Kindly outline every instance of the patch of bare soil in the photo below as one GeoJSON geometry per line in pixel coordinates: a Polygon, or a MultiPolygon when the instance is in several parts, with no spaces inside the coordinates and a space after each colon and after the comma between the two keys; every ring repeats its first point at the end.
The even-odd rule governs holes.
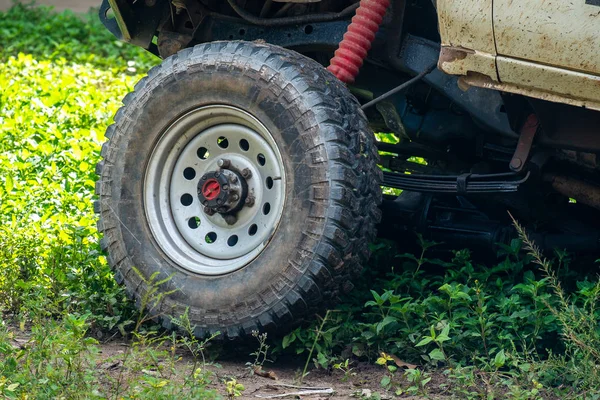
{"type": "MultiPolygon", "coordinates": [[[[368,397],[378,394],[381,399],[392,399],[392,395],[381,388],[380,383],[384,373],[383,369],[379,366],[366,363],[358,363],[353,366],[353,370],[346,376],[342,371],[328,371],[320,369],[312,369],[300,384],[299,379],[306,359],[302,357],[295,360],[279,360],[273,363],[265,364],[260,374],[253,374],[245,364],[249,360],[250,356],[242,357],[238,360],[234,359],[209,363],[205,368],[213,373],[215,378],[208,388],[214,389],[226,399],[225,387],[223,382],[233,378],[245,387],[241,399],[275,398],[292,399],[365,399],[378,397],[368,397]],[[291,393],[302,393],[296,395],[291,393]]],[[[98,345],[100,350],[98,366],[106,375],[116,379],[121,372],[122,360],[130,344],[125,341],[115,341],[98,345]]],[[[192,360],[188,355],[182,354],[183,360],[178,363],[178,368],[189,373],[192,360]]],[[[417,397],[402,397],[403,399],[416,400],[423,398],[417,397]]]]}

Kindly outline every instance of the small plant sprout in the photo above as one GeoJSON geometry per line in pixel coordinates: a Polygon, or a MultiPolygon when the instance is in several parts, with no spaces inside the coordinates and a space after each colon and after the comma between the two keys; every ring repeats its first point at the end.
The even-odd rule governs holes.
{"type": "Polygon", "coordinates": [[[323,332],[324,327],[329,317],[331,311],[329,309],[322,320],[321,323],[316,332],[316,334],[310,350],[300,378],[300,383],[301,385],[303,380],[308,374],[308,366],[309,364],[316,346],[323,332]]]}
{"type": "Polygon", "coordinates": [[[239,397],[241,397],[245,389],[245,388],[242,384],[238,383],[236,379],[232,378],[225,381],[225,386],[226,392],[228,399],[233,399],[239,397]]]}
{"type": "Polygon", "coordinates": [[[194,359],[194,363],[192,371],[196,371],[199,362],[202,361],[202,367],[206,367],[206,362],[205,351],[210,342],[222,334],[219,332],[215,332],[207,338],[203,340],[198,339],[195,334],[196,326],[191,324],[189,317],[189,309],[188,309],[178,318],[172,318],[172,323],[180,328],[183,335],[178,341],[178,345],[184,348],[190,352],[194,359]]]}
{"type": "Polygon", "coordinates": [[[259,346],[255,352],[249,354],[254,357],[253,363],[246,363],[247,366],[253,369],[261,369],[265,362],[273,362],[268,359],[268,354],[270,346],[267,342],[267,332],[261,334],[257,331],[253,331],[252,336],[257,339],[259,346]]]}
{"type": "Polygon", "coordinates": [[[164,298],[178,291],[178,289],[174,289],[169,291],[161,291],[160,287],[168,282],[172,279],[172,275],[162,279],[159,279],[160,272],[153,273],[148,279],[136,268],[133,268],[134,271],[143,282],[148,286],[148,290],[141,296],[138,317],[133,331],[134,333],[138,332],[143,324],[163,314],[156,311],[164,298]]]}
{"type": "Polygon", "coordinates": [[[336,370],[341,371],[344,375],[342,379],[343,383],[344,382],[348,381],[351,376],[355,376],[357,374],[353,372],[354,368],[350,367],[351,363],[349,359],[347,359],[343,362],[333,364],[333,369],[336,370]]]}
{"type": "Polygon", "coordinates": [[[405,377],[412,385],[405,390],[410,394],[415,395],[417,394],[425,396],[427,395],[426,385],[430,382],[432,378],[429,374],[418,369],[407,369],[404,374],[405,377]]]}
{"type": "Polygon", "coordinates": [[[380,365],[385,367],[387,372],[382,378],[380,383],[382,387],[386,390],[391,390],[393,385],[393,379],[395,374],[398,369],[396,365],[390,364],[394,362],[393,357],[381,351],[380,356],[376,361],[376,364],[380,365]]]}
{"type": "Polygon", "coordinates": [[[436,330],[433,324],[430,328],[429,332],[430,332],[429,336],[424,336],[416,345],[416,347],[419,347],[427,345],[431,343],[435,343],[438,347],[432,350],[428,354],[429,358],[433,361],[446,361],[446,356],[444,352],[444,347],[443,343],[450,340],[449,334],[450,330],[450,325],[440,323],[443,327],[441,333],[436,334],[436,330]]]}

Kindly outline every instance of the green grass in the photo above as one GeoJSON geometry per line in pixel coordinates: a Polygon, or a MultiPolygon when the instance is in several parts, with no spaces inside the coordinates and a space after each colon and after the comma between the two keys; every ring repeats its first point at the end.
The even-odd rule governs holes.
{"type": "Polygon", "coordinates": [[[140,49],[118,41],[103,27],[95,13],[81,16],[68,11],[60,13],[52,13],[48,7],[32,8],[18,4],[2,14],[0,21],[0,55],[3,59],[23,53],[31,55],[37,60],[55,61],[65,59],[70,63],[92,65],[104,71],[121,72],[132,74],[144,73],[159,61],[156,57],[140,49]]]}
{"type": "MultiPolygon", "coordinates": [[[[92,206],[96,165],[105,130],[125,94],[156,60],[141,50],[115,41],[93,16],[82,17],[69,13],[56,14],[46,9],[17,6],[0,15],[0,313],[0,398],[212,398],[217,395],[206,387],[217,378],[207,372],[204,354],[207,343],[196,340],[185,316],[175,321],[183,333],[175,335],[160,331],[139,314],[116,283],[104,258],[100,256],[92,206]],[[99,343],[93,337],[121,334],[132,337],[132,345],[118,360],[126,373],[107,376],[96,369],[99,343]],[[184,350],[194,362],[183,364],[174,349],[184,350]],[[18,337],[25,337],[25,344],[16,345],[18,337]]],[[[496,264],[478,265],[466,249],[434,258],[435,246],[419,238],[423,254],[402,254],[393,243],[379,242],[373,246],[374,256],[353,294],[311,326],[299,328],[283,338],[261,338],[255,364],[269,357],[296,355],[313,367],[330,368],[349,378],[358,359],[378,364],[384,373],[380,393],[433,395],[440,392],[462,398],[600,398],[600,336],[599,285],[595,276],[578,273],[568,255],[556,251],[552,263],[545,260],[523,234],[522,239],[502,248],[496,264]]],[[[244,390],[232,379],[222,386],[226,394],[234,396],[244,390]]]]}
{"type": "MultiPolygon", "coordinates": [[[[24,301],[36,302],[45,299],[57,310],[85,312],[92,310],[105,300],[97,297],[109,293],[115,296],[114,307],[120,307],[121,295],[104,260],[98,257],[95,218],[92,211],[92,201],[96,176],[94,170],[106,127],[119,105],[119,101],[133,86],[139,76],[130,76],[116,70],[101,69],[90,64],[77,64],[58,57],[49,59],[22,54],[3,56],[0,68],[0,82],[4,82],[0,96],[0,248],[1,255],[0,285],[16,289],[22,296],[0,293],[0,306],[17,314],[24,301]]],[[[111,321],[111,315],[102,317],[109,326],[119,322],[119,311],[114,309],[116,318],[111,321]]]]}
{"type": "Polygon", "coordinates": [[[309,328],[299,328],[284,338],[281,348],[305,356],[316,342],[312,358],[314,366],[326,368],[351,360],[368,358],[387,368],[389,373],[382,381],[382,386],[391,392],[417,394],[440,394],[440,387],[427,384],[432,375],[444,375],[443,392],[466,398],[534,398],[556,396],[576,399],[585,394],[591,398],[599,397],[600,359],[597,349],[600,345],[599,313],[600,283],[573,270],[566,254],[557,251],[552,262],[544,259],[523,234],[525,248],[519,239],[501,250],[497,264],[480,265],[473,261],[469,250],[455,251],[448,261],[428,257],[436,245],[419,239],[423,254],[398,254],[395,244],[382,242],[375,245],[372,264],[350,296],[334,311],[329,312],[325,322],[319,321],[309,328]],[[397,366],[406,364],[414,364],[405,371],[397,366]],[[572,286],[566,292],[560,279],[572,286]]]}

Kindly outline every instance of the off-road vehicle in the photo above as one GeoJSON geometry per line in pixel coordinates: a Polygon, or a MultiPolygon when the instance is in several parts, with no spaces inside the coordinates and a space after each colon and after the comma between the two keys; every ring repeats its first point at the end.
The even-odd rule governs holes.
{"type": "Polygon", "coordinates": [[[99,165],[96,208],[103,245],[117,278],[137,300],[148,291],[151,278],[160,283],[161,301],[150,310],[169,328],[171,317],[187,311],[199,337],[219,330],[231,339],[257,330],[285,330],[306,319],[350,289],[369,256],[369,246],[382,215],[381,232],[400,236],[412,230],[449,245],[488,249],[513,237],[508,212],[525,224],[540,245],[593,253],[599,248],[600,200],[598,155],[600,143],[600,2],[596,0],[297,0],[104,0],[99,17],[114,35],[165,59],[134,87],[108,129],[99,165]],[[397,140],[376,142],[375,133],[392,133],[397,140]],[[382,196],[381,186],[402,191],[399,196],[382,196]]]}

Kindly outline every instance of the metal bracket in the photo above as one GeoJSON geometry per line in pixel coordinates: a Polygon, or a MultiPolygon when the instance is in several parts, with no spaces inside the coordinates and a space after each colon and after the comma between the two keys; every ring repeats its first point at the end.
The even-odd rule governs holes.
{"type": "Polygon", "coordinates": [[[108,29],[114,35],[119,39],[147,49],[156,54],[158,53],[152,41],[162,18],[168,9],[169,3],[165,0],[157,0],[139,1],[131,3],[125,0],[103,0],[102,4],[99,11],[99,17],[101,21],[108,29]],[[109,11],[112,11],[114,18],[109,17],[109,11]]]}
{"type": "Polygon", "coordinates": [[[408,140],[410,141],[410,137],[408,135],[400,117],[394,104],[386,101],[383,101],[376,104],[376,108],[383,118],[386,126],[389,129],[401,139],[401,141],[408,140]]]}
{"type": "Polygon", "coordinates": [[[534,139],[539,127],[539,122],[537,116],[534,114],[530,114],[523,126],[522,126],[517,146],[509,165],[511,170],[515,172],[519,172],[523,170],[530,153],[534,139]]]}

